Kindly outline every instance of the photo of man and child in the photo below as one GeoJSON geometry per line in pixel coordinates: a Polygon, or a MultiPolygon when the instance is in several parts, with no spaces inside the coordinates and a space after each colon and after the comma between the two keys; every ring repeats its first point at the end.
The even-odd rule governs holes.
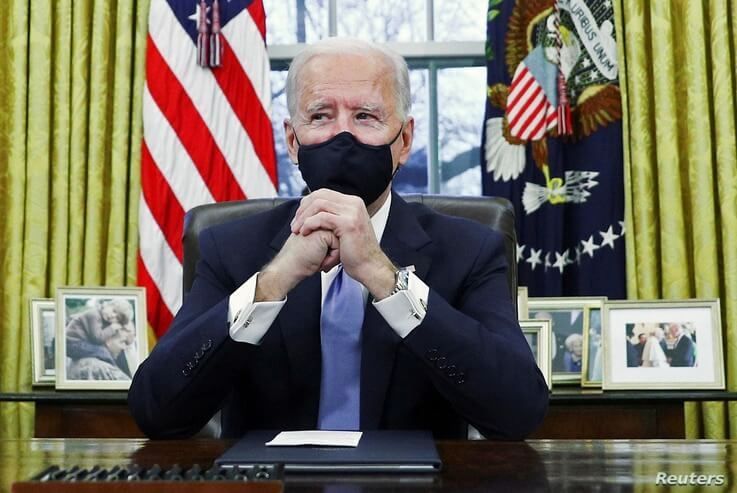
{"type": "Polygon", "coordinates": [[[66,379],[71,380],[131,380],[133,373],[138,366],[135,311],[134,300],[126,298],[111,298],[89,297],[87,298],[66,298],[65,303],[65,319],[66,379]]]}
{"type": "Polygon", "coordinates": [[[667,322],[663,323],[625,323],[627,351],[627,367],[697,367],[697,350],[695,324],[690,322],[683,323],[675,322],[667,322]]]}

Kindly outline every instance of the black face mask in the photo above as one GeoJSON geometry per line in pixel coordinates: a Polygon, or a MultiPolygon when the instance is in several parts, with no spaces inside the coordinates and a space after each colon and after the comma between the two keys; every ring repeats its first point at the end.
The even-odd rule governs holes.
{"type": "MultiPolygon", "coordinates": [[[[326,188],[342,193],[360,197],[366,205],[373,203],[386,189],[396,172],[392,173],[393,165],[390,147],[402,132],[403,126],[390,143],[376,146],[359,142],[354,135],[346,131],[340,133],[322,143],[307,145],[299,145],[298,154],[298,164],[303,178],[311,191],[326,188]]],[[[299,142],[295,133],[295,139],[299,142]]]]}

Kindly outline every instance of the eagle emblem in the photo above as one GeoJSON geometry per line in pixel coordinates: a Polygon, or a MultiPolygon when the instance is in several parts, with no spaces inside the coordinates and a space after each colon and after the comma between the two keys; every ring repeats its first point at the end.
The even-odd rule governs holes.
{"type": "Polygon", "coordinates": [[[517,2],[510,17],[505,42],[505,63],[512,82],[509,86],[499,83],[487,88],[487,96],[492,106],[504,111],[504,117],[489,118],[486,122],[486,139],[484,146],[486,169],[495,181],[509,181],[518,178],[525,168],[527,144],[531,146],[533,161],[545,180],[544,186],[527,182],[523,194],[523,204],[526,214],[530,214],[545,204],[584,203],[597,183],[597,171],[565,171],[563,177],[552,177],[548,163],[548,137],[557,137],[577,141],[620,119],[622,115],[611,0],[526,0],[517,2]]]}

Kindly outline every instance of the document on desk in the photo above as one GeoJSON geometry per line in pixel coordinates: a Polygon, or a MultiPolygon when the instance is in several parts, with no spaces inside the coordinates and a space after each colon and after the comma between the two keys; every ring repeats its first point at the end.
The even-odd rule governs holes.
{"type": "Polygon", "coordinates": [[[280,433],[270,441],[265,443],[266,446],[321,446],[344,447],[357,447],[363,432],[351,431],[308,430],[303,431],[286,431],[280,433]]]}

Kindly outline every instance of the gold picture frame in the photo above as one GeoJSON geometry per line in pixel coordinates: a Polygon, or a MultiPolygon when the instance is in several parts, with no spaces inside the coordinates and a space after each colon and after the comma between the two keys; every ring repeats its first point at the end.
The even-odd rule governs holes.
{"type": "Polygon", "coordinates": [[[525,286],[520,286],[517,290],[517,308],[518,320],[524,320],[529,319],[528,312],[528,288],[525,286]]]}
{"type": "Polygon", "coordinates": [[[106,287],[60,287],[56,293],[56,341],[64,341],[56,346],[56,389],[127,390],[138,366],[148,354],[148,346],[145,295],[145,288],[133,287],[110,288],[106,287]]]}
{"type": "Polygon", "coordinates": [[[551,368],[553,384],[580,384],[582,379],[583,360],[583,336],[586,329],[587,308],[601,308],[607,297],[534,297],[528,299],[529,319],[547,319],[551,321],[551,338],[552,348],[551,357],[552,361],[551,368]]]}
{"type": "Polygon", "coordinates": [[[55,366],[55,342],[56,338],[55,325],[55,300],[51,298],[31,298],[29,304],[31,340],[32,346],[31,358],[32,362],[32,386],[54,386],[56,377],[55,366]]]}
{"type": "Polygon", "coordinates": [[[552,380],[551,367],[552,359],[551,355],[552,345],[551,321],[539,319],[534,320],[520,320],[520,325],[523,333],[534,355],[539,368],[544,377],[549,389],[552,389],[552,380]]]}
{"type": "Polygon", "coordinates": [[[720,304],[719,299],[692,299],[688,300],[615,301],[605,303],[602,314],[605,355],[604,361],[603,390],[654,389],[676,389],[681,390],[704,389],[725,389],[725,379],[720,304]]]}
{"type": "Polygon", "coordinates": [[[592,307],[586,306],[584,310],[583,354],[583,362],[581,378],[581,386],[584,388],[602,388],[603,362],[604,358],[602,318],[602,308],[598,307],[592,307]]]}

